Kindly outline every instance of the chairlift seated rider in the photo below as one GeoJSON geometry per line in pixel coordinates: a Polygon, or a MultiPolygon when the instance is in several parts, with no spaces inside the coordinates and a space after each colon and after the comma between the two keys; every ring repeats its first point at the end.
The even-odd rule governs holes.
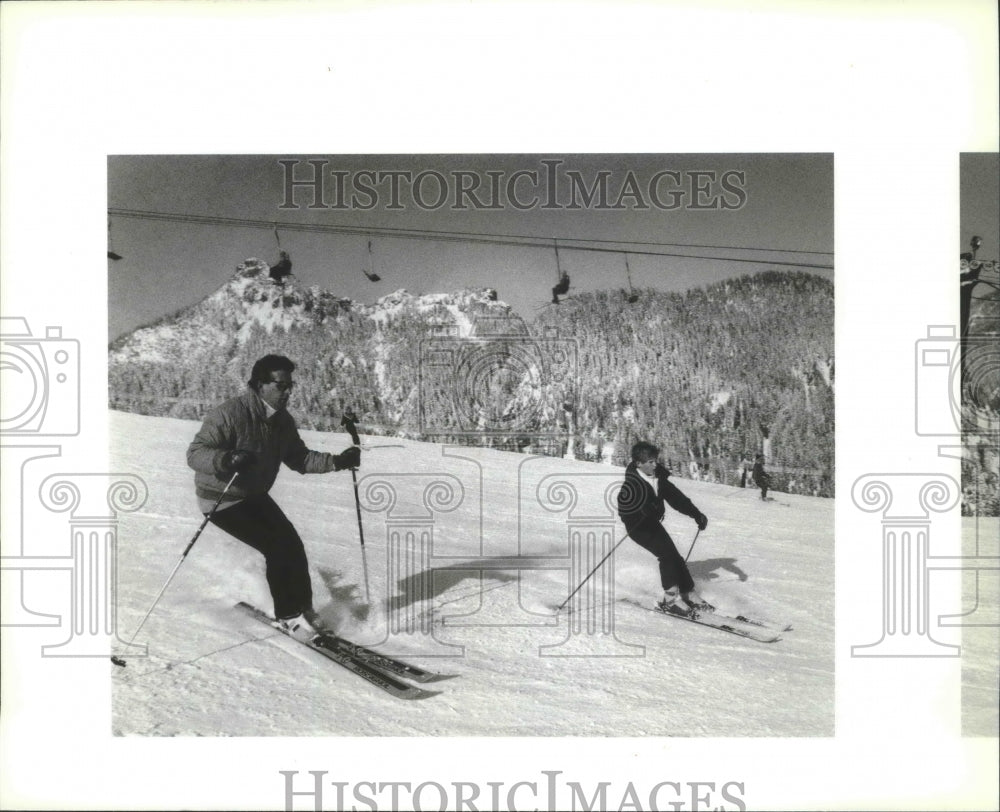
{"type": "Polygon", "coordinates": [[[552,302],[554,304],[559,304],[559,300],[558,297],[567,293],[570,285],[570,278],[567,272],[563,271],[560,276],[558,283],[552,288],[553,297],[552,302]]]}
{"type": "Polygon", "coordinates": [[[283,279],[292,274],[292,264],[289,255],[286,251],[282,250],[279,253],[279,262],[270,267],[270,278],[279,284],[283,284],[283,279]]]}

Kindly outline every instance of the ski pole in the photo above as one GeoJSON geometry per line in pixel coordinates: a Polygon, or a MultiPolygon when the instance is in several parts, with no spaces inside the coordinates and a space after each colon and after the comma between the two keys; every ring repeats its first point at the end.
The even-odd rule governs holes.
{"type": "Polygon", "coordinates": [[[697,529],[694,538],[687,554],[684,559],[686,563],[690,555],[693,550],[695,544],[700,533],[700,529],[697,529]]]}
{"type": "Polygon", "coordinates": [[[564,607],[571,599],[587,582],[624,541],[628,536],[626,533],[616,544],[611,550],[590,572],[559,606],[556,611],[558,614],[564,607]]]}
{"type": "Polygon", "coordinates": [[[365,596],[366,602],[370,602],[368,571],[367,561],[359,496],[358,490],[357,469],[351,468],[353,483],[361,549],[365,589],[365,596]]]}
{"type": "MultiPolygon", "coordinates": [[[[131,646],[153,610],[163,595],[185,559],[206,526],[214,515],[226,494],[240,473],[235,471],[211,509],[205,516],[201,524],[181,555],[177,563],[131,637],[127,645],[131,646]]],[[[123,658],[112,656],[111,660],[114,664],[125,667],[126,663],[123,658]]]]}

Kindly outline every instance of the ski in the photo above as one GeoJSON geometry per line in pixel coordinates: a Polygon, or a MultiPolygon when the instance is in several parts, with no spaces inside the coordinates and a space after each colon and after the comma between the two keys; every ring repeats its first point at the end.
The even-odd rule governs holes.
{"type": "Polygon", "coordinates": [[[727,620],[731,620],[765,629],[781,632],[785,632],[793,630],[792,624],[781,624],[774,622],[748,616],[743,614],[729,615],[720,612],[713,606],[708,606],[710,607],[700,610],[704,613],[710,613],[720,618],[727,620]]]}
{"type": "Polygon", "coordinates": [[[737,621],[762,628],[785,632],[794,630],[792,624],[781,624],[758,619],[741,614],[732,616],[737,621]]]}
{"type": "Polygon", "coordinates": [[[721,615],[709,612],[694,615],[689,617],[676,615],[666,612],[654,606],[650,610],[662,615],[707,626],[748,639],[764,643],[773,643],[781,640],[780,635],[773,630],[763,629],[747,624],[750,628],[745,627],[738,618],[721,615]]]}
{"type": "Polygon", "coordinates": [[[421,699],[439,695],[438,691],[429,691],[406,682],[394,674],[382,670],[375,665],[362,659],[354,657],[346,651],[335,646],[324,645],[322,636],[314,642],[301,641],[284,632],[276,625],[275,620],[263,611],[244,602],[235,605],[241,611],[298,643],[322,655],[393,696],[408,700],[421,699]]]}
{"type": "Polygon", "coordinates": [[[685,616],[675,615],[664,611],[655,606],[649,606],[630,600],[626,602],[660,615],[714,628],[740,637],[764,643],[772,643],[781,640],[781,636],[772,630],[763,630],[752,626],[748,627],[743,625],[739,619],[713,613],[705,613],[692,616],[685,616]]]}
{"type": "Polygon", "coordinates": [[[380,653],[361,645],[335,635],[325,634],[325,641],[353,658],[413,681],[425,684],[455,678],[457,674],[443,674],[426,670],[391,656],[380,653]]]}
{"type": "Polygon", "coordinates": [[[732,621],[760,628],[777,632],[785,632],[793,630],[792,624],[780,624],[751,617],[742,614],[732,615],[728,615],[720,612],[714,607],[699,610],[703,616],[709,614],[721,620],[728,622],[732,621]]]}
{"type": "Polygon", "coordinates": [[[760,501],[772,502],[782,506],[791,507],[790,503],[785,502],[778,500],[773,497],[767,497],[760,501]]]}

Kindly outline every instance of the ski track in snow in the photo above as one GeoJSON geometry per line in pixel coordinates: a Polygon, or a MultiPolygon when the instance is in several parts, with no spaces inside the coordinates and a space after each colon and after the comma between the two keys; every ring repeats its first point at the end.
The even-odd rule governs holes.
{"type": "MultiPolygon", "coordinates": [[[[727,614],[745,613],[795,626],[777,643],[764,644],[657,615],[622,602],[625,598],[651,604],[660,594],[655,558],[627,540],[613,556],[615,656],[564,656],[568,619],[553,614],[573,586],[567,569],[503,570],[476,571],[477,557],[566,556],[565,514],[551,514],[537,505],[522,517],[523,542],[518,546],[518,474],[524,455],[464,447],[456,452],[476,461],[478,474],[468,475],[469,463],[444,454],[441,445],[393,439],[404,447],[366,451],[360,475],[451,472],[461,480],[467,503],[485,508],[439,515],[435,529],[435,595],[422,609],[445,656],[426,656],[425,639],[395,641],[387,651],[457,678],[433,686],[441,695],[407,703],[384,694],[344,669],[232,609],[240,599],[272,611],[260,555],[208,525],[136,639],[150,656],[129,658],[127,668],[112,667],[114,734],[126,736],[829,736],[834,734],[833,500],[782,494],[789,507],[760,502],[755,492],[677,478],[677,483],[710,519],[688,562],[702,593],[727,614]]],[[[198,422],[111,413],[111,469],[138,473],[148,485],[150,495],[141,510],[119,517],[119,636],[128,641],[200,523],[184,454],[198,422]]],[[[345,636],[370,645],[381,641],[401,586],[387,583],[385,513],[363,513],[372,602],[366,606],[351,477],[345,473],[303,477],[283,468],[272,493],[302,534],[310,558],[316,609],[345,636]]],[[[620,477],[623,470],[591,463],[553,459],[541,462],[547,471],[620,477]]],[[[694,522],[668,509],[666,525],[683,555],[694,537],[694,522]]],[[[303,431],[307,446],[338,452],[350,444],[346,434],[303,431]]],[[[578,654],[608,653],[607,635],[575,635],[578,654]]]]}

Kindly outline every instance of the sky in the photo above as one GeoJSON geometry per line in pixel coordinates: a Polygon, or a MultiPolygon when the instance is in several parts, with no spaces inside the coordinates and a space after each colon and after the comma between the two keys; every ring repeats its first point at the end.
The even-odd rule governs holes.
{"type": "Polygon", "coordinates": [[[1000,153],[963,153],[959,159],[961,211],[960,215],[961,241],[961,252],[970,251],[969,242],[973,236],[980,236],[983,241],[976,257],[981,260],[995,260],[1000,258],[1000,153]]]}
{"type": "Polygon", "coordinates": [[[245,155],[109,156],[108,163],[109,248],[123,258],[108,262],[109,340],[198,301],[222,285],[241,261],[253,257],[276,263],[279,247],[290,254],[296,280],[366,304],[403,287],[415,294],[491,286],[517,312],[529,319],[548,302],[560,269],[570,274],[572,291],[638,288],[685,290],[729,277],[776,268],[833,276],[833,156],[828,154],[550,154],[526,155],[245,155]],[[455,233],[518,237],[503,244],[366,234],[366,228],[455,233]],[[374,270],[382,281],[370,282],[362,269],[374,270]],[[319,176],[320,191],[302,182],[319,176]],[[150,219],[149,213],[175,215],[174,219],[150,219]],[[602,205],[598,190],[604,182],[607,193],[602,205]]]}

